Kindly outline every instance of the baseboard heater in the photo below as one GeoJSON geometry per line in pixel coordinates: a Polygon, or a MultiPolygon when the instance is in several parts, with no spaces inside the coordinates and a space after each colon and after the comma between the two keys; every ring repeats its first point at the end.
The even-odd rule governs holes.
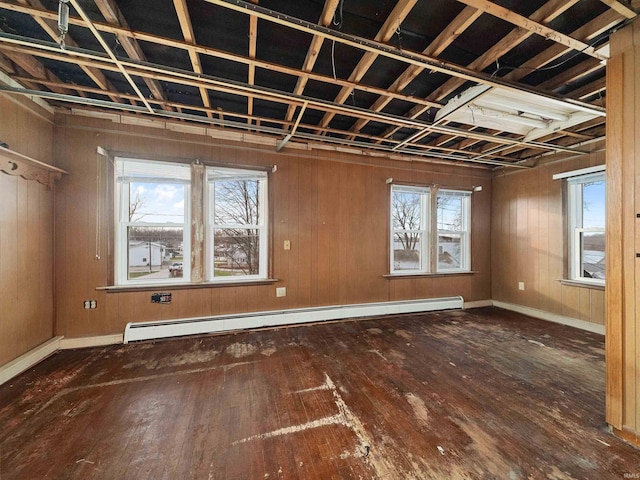
{"type": "Polygon", "coordinates": [[[315,322],[331,320],[405,313],[412,313],[463,308],[464,302],[461,296],[441,298],[345,305],[258,312],[149,322],[131,322],[126,325],[124,335],[124,343],[135,341],[237,330],[274,326],[315,322]]]}

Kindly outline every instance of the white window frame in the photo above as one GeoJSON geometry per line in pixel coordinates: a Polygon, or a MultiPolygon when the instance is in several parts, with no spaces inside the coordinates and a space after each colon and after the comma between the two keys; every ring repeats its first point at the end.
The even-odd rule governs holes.
{"type": "Polygon", "coordinates": [[[268,217],[268,175],[266,171],[260,170],[241,169],[222,167],[206,167],[205,172],[206,196],[207,200],[205,212],[206,218],[206,277],[208,282],[215,283],[231,283],[268,279],[268,264],[269,240],[268,217]],[[215,243],[215,230],[224,228],[237,229],[254,229],[259,231],[259,270],[257,274],[251,275],[226,276],[214,277],[215,265],[214,261],[215,243]],[[215,191],[213,187],[214,180],[210,180],[210,174],[215,175],[215,170],[223,174],[218,178],[231,181],[236,180],[258,180],[259,210],[258,215],[259,221],[258,225],[236,224],[215,224],[215,191]]]}
{"type": "Polygon", "coordinates": [[[582,224],[583,210],[583,184],[598,181],[605,181],[605,189],[606,187],[606,180],[604,168],[600,168],[597,172],[573,176],[566,176],[567,180],[567,214],[568,236],[568,275],[570,280],[584,283],[605,286],[605,279],[596,279],[583,276],[581,265],[581,241],[583,233],[600,233],[605,234],[605,228],[583,228],[582,224]]]}
{"type": "Polygon", "coordinates": [[[430,219],[431,189],[426,187],[399,185],[391,185],[389,224],[390,226],[390,274],[405,274],[405,275],[429,273],[431,271],[430,264],[430,219]],[[414,230],[398,229],[394,228],[393,213],[393,206],[394,192],[403,192],[416,193],[420,194],[420,221],[423,228],[414,230]],[[395,233],[420,233],[420,267],[418,270],[412,269],[396,269],[394,259],[394,243],[395,233]]]}
{"type": "MultiPolygon", "coordinates": [[[[167,162],[160,162],[135,158],[115,157],[116,168],[114,168],[116,190],[115,195],[116,200],[115,211],[115,243],[114,247],[115,261],[115,284],[120,285],[171,284],[187,283],[191,276],[190,264],[191,252],[191,210],[190,205],[191,193],[190,182],[177,182],[168,176],[152,176],[135,178],[135,182],[164,183],[184,183],[184,222],[179,224],[171,224],[139,221],[133,222],[129,221],[130,195],[130,186],[131,180],[121,180],[118,176],[118,170],[117,166],[119,162],[133,161],[167,166],[167,162]],[[128,227],[157,227],[164,228],[169,227],[178,227],[183,229],[183,277],[152,279],[128,279],[128,227]]],[[[172,165],[183,167],[185,165],[176,163],[172,165]]]]}
{"type": "Polygon", "coordinates": [[[471,192],[451,189],[441,189],[436,192],[435,198],[436,210],[435,214],[437,223],[438,198],[443,194],[452,194],[462,199],[461,226],[461,230],[441,230],[436,228],[435,244],[436,248],[436,268],[438,272],[468,272],[471,268],[471,192]],[[439,239],[440,235],[448,235],[460,235],[460,267],[456,268],[440,268],[439,255],[439,239]]]}

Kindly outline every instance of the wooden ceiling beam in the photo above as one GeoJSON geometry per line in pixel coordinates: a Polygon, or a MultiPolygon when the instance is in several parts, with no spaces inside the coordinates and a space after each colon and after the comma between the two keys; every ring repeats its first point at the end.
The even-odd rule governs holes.
{"type": "MultiPolygon", "coordinates": [[[[533,33],[527,30],[520,28],[516,28],[510,32],[493,46],[468,65],[468,68],[478,71],[482,71],[510,50],[518,45],[531,36],[533,33]]],[[[577,3],[578,0],[551,0],[545,4],[531,15],[531,21],[536,23],[540,21],[550,22],[566,11],[570,7],[577,3]]],[[[465,83],[465,80],[458,78],[452,78],[428,95],[428,100],[441,101],[465,83]]],[[[405,115],[411,118],[417,118],[427,110],[417,105],[405,115]]],[[[381,136],[392,135],[397,130],[391,129],[381,136]]]]}
{"type": "MultiPolygon", "coordinates": [[[[308,49],[301,71],[305,73],[312,71],[319,54],[324,41],[324,37],[317,35],[313,35],[312,40],[308,49]]],[[[319,25],[327,27],[331,21],[339,4],[340,0],[326,0],[318,24],[319,25]]],[[[298,77],[293,93],[297,95],[301,95],[309,79],[309,75],[301,74],[298,77]]],[[[295,106],[289,106],[285,119],[292,121],[295,110],[295,106]]]]}
{"type": "MultiPolygon", "coordinates": [[[[482,13],[476,9],[471,7],[465,7],[461,13],[457,15],[454,19],[423,51],[424,55],[434,56],[438,56],[460,36],[482,13]]],[[[409,65],[406,69],[387,89],[391,92],[399,92],[405,89],[426,68],[413,65],[409,65]]],[[[386,105],[394,99],[389,96],[381,96],[370,108],[375,111],[382,111],[386,105]]],[[[359,132],[368,123],[365,119],[357,121],[352,127],[350,131],[359,132]]]]}
{"type": "MultiPolygon", "coordinates": [[[[517,81],[525,77],[534,71],[547,65],[567,53],[568,49],[565,46],[556,44],[548,48],[521,65],[501,78],[511,81],[517,81]]],[[[616,12],[609,10],[571,33],[573,37],[582,38],[586,41],[592,40],[601,34],[609,30],[620,23],[620,17],[616,12]]]]}
{"type": "MultiPolygon", "coordinates": [[[[196,43],[192,25],[186,2],[186,0],[174,0],[174,5],[178,18],[184,39],[188,44],[195,45],[196,43]]],[[[200,60],[199,55],[194,49],[187,49],[193,70],[197,74],[202,74],[203,72],[200,60]]],[[[211,108],[211,104],[209,95],[207,89],[203,87],[199,87],[201,99],[204,107],[208,109],[211,108]]]]}
{"type": "MultiPolygon", "coordinates": [[[[254,61],[256,57],[258,28],[258,18],[255,16],[249,16],[249,48],[248,57],[254,61]]],[[[255,68],[254,64],[248,64],[248,84],[253,85],[255,84],[255,68]]],[[[249,96],[247,100],[247,111],[250,116],[253,114],[253,97],[249,96]]],[[[250,0],[253,4],[258,4],[258,0],[250,0]]]]}
{"type": "Polygon", "coordinates": [[[538,87],[549,91],[553,91],[599,70],[603,70],[607,67],[600,62],[594,59],[588,59],[588,60],[566,70],[538,85],[538,87]]]}
{"type": "Polygon", "coordinates": [[[634,19],[638,14],[632,9],[626,5],[617,0],[602,0],[600,1],[623,16],[629,19],[634,19]]]}
{"type": "MultiPolygon", "coordinates": [[[[20,52],[13,49],[8,49],[1,52],[5,57],[18,66],[32,77],[31,82],[41,84],[40,81],[54,81],[62,84],[61,80],[52,72],[47,69],[43,64],[32,55],[20,52]]],[[[52,92],[63,94],[71,94],[72,92],[66,87],[57,86],[50,89],[52,92]]],[[[4,32],[1,28],[0,32],[4,32]]]]}
{"type": "MultiPolygon", "coordinates": [[[[109,81],[99,69],[85,67],[81,67],[87,76],[99,87],[109,92],[117,91],[109,81]]],[[[57,21],[40,18],[35,18],[36,21],[45,32],[57,43],[59,39],[59,33],[57,25],[57,21]]],[[[29,6],[40,9],[44,9],[44,7],[40,0],[17,0],[20,4],[29,6]]],[[[65,42],[68,46],[77,47],[77,44],[68,33],[65,37],[65,42]]],[[[114,101],[121,101],[121,97],[110,92],[109,97],[114,101]]]]}
{"type": "MultiPolygon", "coordinates": [[[[125,29],[130,30],[129,26],[120,9],[114,0],[95,0],[96,5],[107,22],[115,26],[121,27],[125,29]]],[[[146,57],[137,41],[132,37],[121,34],[116,34],[116,37],[129,57],[136,60],[147,61],[146,57]]],[[[156,100],[165,101],[168,99],[160,83],[152,79],[146,78],[144,80],[146,84],[156,100]]]]}
{"type": "MultiPolygon", "coordinates": [[[[239,55],[215,49],[210,47],[206,47],[138,31],[132,31],[104,23],[94,22],[94,26],[100,31],[112,34],[129,36],[140,41],[144,41],[167,47],[177,48],[186,51],[237,62],[301,78],[307,78],[318,82],[349,87],[378,95],[388,95],[393,98],[408,102],[440,107],[439,103],[427,101],[423,98],[416,97],[399,93],[389,92],[385,89],[347,81],[308,71],[303,71],[293,68],[256,59],[255,60],[239,55]]],[[[44,10],[21,6],[14,4],[6,4],[0,3],[0,9],[6,9],[30,15],[36,17],[55,19],[57,14],[44,10]]],[[[79,26],[86,27],[83,21],[71,17],[69,23],[79,26]]]]}
{"type": "Polygon", "coordinates": [[[550,40],[572,49],[591,56],[600,60],[607,60],[607,57],[596,52],[596,50],[588,44],[557,31],[543,24],[529,18],[523,16],[513,11],[487,0],[457,0],[466,5],[471,6],[507,22],[550,40]]]}
{"type": "Polygon", "coordinates": [[[593,95],[600,94],[606,90],[606,76],[602,76],[602,77],[588,84],[569,92],[567,96],[574,99],[582,100],[593,95]]]}
{"type": "MultiPolygon", "coordinates": [[[[212,79],[192,73],[177,71],[134,61],[121,60],[121,66],[133,75],[141,77],[149,74],[155,79],[195,86],[205,85],[209,88],[244,97],[250,94],[269,101],[284,104],[295,104],[300,105],[308,101],[309,108],[325,112],[329,111],[356,118],[364,118],[383,123],[421,130],[427,129],[442,133],[452,133],[455,129],[440,125],[434,126],[418,121],[384,113],[380,113],[325,101],[302,98],[298,98],[289,93],[270,90],[262,90],[258,87],[234,82],[212,79]]],[[[494,142],[498,144],[510,145],[524,143],[505,136],[498,137],[472,132],[464,133],[468,136],[494,142]]],[[[84,52],[85,59],[77,58],[73,59],[73,63],[98,64],[104,68],[118,71],[119,67],[100,56],[96,56],[90,60],[86,58],[89,54],[84,52]]],[[[49,58],[65,61],[72,61],[66,54],[55,49],[48,50],[42,45],[36,46],[44,50],[38,51],[38,55],[49,58]]],[[[16,51],[32,52],[36,47],[16,46],[15,44],[10,47],[16,51]]],[[[0,44],[0,50],[10,46],[0,44]]]]}
{"type": "MultiPolygon", "coordinates": [[[[399,0],[398,2],[374,38],[375,41],[386,43],[395,34],[406,17],[417,2],[417,0],[399,0]]],[[[348,79],[351,82],[359,82],[361,80],[378,57],[378,54],[371,52],[365,52],[358,63],[354,68],[348,79]]],[[[344,103],[355,90],[349,87],[343,87],[336,97],[334,102],[339,103],[344,103]]],[[[335,116],[331,114],[326,114],[319,123],[319,127],[326,127],[335,116]]]]}
{"type": "MultiPolygon", "coordinates": [[[[488,67],[498,59],[530,37],[534,33],[520,28],[516,28],[510,32],[493,46],[468,65],[468,68],[478,71],[482,71],[488,67]]],[[[571,6],[578,2],[578,0],[563,1],[561,0],[554,0],[547,3],[531,15],[531,19],[534,21],[542,20],[547,21],[551,21],[563,13],[571,6]]],[[[458,79],[453,78],[430,94],[429,99],[436,99],[441,100],[461,86],[465,82],[458,79]]]]}

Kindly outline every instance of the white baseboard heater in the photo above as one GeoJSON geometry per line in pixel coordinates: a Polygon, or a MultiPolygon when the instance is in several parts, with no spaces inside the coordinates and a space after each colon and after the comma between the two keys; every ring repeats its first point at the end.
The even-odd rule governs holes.
{"type": "Polygon", "coordinates": [[[126,325],[124,335],[124,343],[143,340],[219,332],[248,329],[272,326],[296,324],[341,319],[394,314],[423,312],[452,309],[463,309],[464,301],[461,296],[452,297],[404,301],[386,302],[307,308],[247,313],[149,322],[131,322],[126,325]]]}

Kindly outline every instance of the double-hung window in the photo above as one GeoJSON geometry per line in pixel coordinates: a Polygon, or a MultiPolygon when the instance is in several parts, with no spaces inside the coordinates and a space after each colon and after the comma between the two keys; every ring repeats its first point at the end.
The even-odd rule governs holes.
{"type": "Polygon", "coordinates": [[[118,284],[181,282],[189,278],[190,272],[190,192],[191,177],[189,165],[120,158],[116,158],[115,164],[116,182],[116,239],[115,249],[116,263],[116,280],[118,284]]]}
{"type": "Polygon", "coordinates": [[[391,245],[390,258],[390,274],[409,274],[448,273],[470,271],[471,262],[470,255],[470,192],[418,186],[391,185],[390,219],[391,245]]]}
{"type": "Polygon", "coordinates": [[[208,192],[207,232],[208,236],[208,267],[207,276],[210,281],[224,280],[230,277],[267,278],[267,249],[268,245],[267,224],[267,172],[226,168],[210,167],[206,169],[208,192]]]}
{"type": "Polygon", "coordinates": [[[430,188],[392,185],[391,198],[391,273],[421,273],[429,271],[429,218],[430,188]]]}
{"type": "Polygon", "coordinates": [[[605,274],[605,172],[598,172],[584,175],[574,176],[567,179],[567,202],[568,212],[567,219],[568,229],[569,279],[598,284],[604,284],[605,274]]]}
{"type": "Polygon", "coordinates": [[[437,196],[437,272],[462,271],[470,271],[470,192],[450,190],[439,190],[437,196]]]}
{"type": "Polygon", "coordinates": [[[268,244],[267,171],[260,170],[193,165],[116,157],[114,162],[116,182],[115,281],[116,285],[134,285],[202,282],[247,281],[268,279],[268,244]]]}

